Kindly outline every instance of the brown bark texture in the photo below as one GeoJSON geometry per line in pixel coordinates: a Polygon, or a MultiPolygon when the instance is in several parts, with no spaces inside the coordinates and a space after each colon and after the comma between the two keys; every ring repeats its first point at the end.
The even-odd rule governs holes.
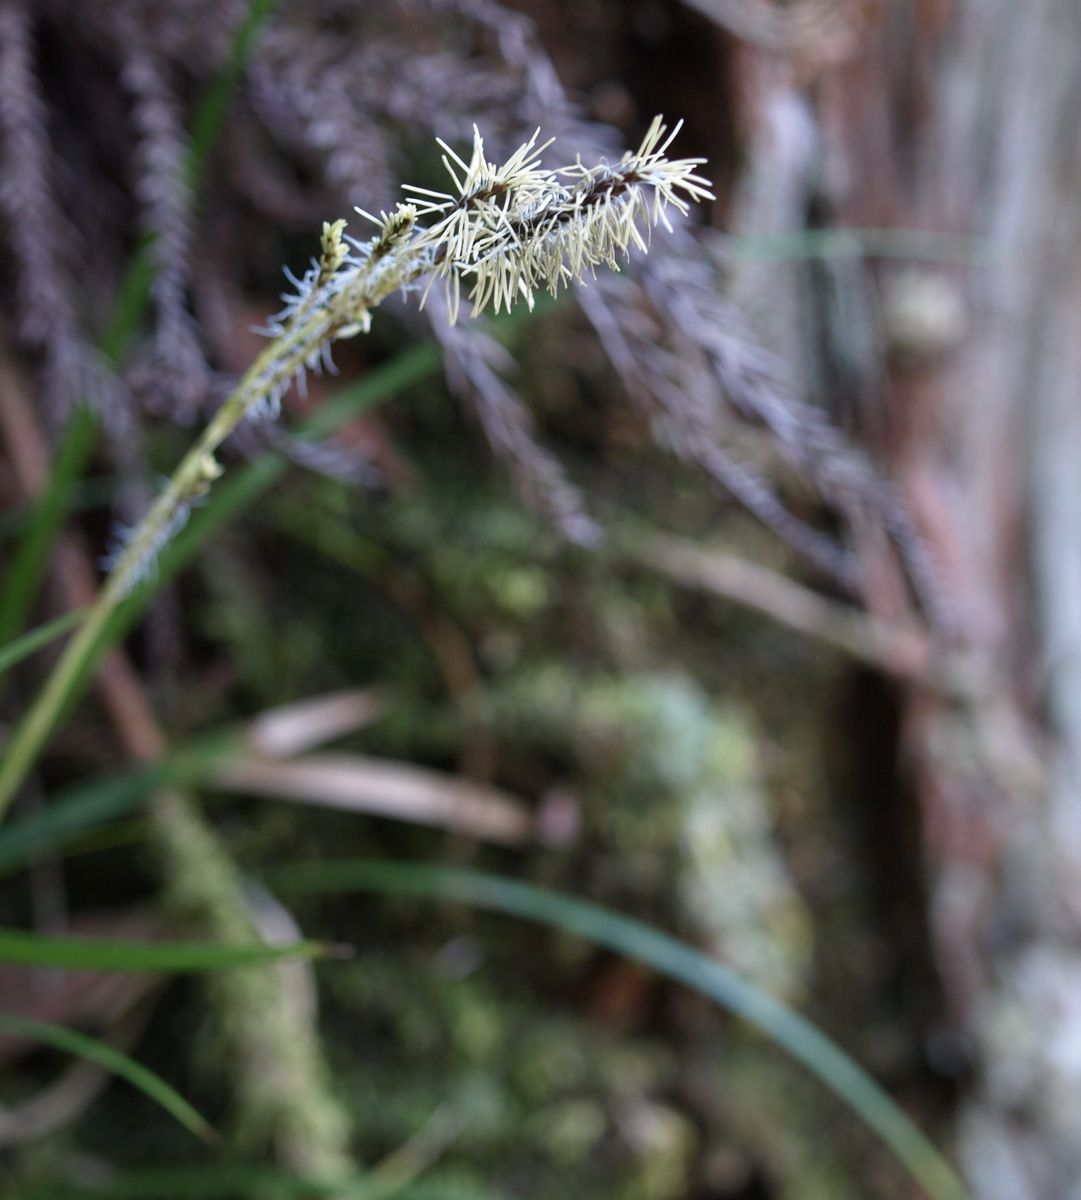
{"type": "MultiPolygon", "coordinates": [[[[770,317],[758,329],[878,452],[899,484],[941,568],[953,605],[955,686],[942,693],[902,681],[904,759],[920,806],[931,940],[948,1017],[932,1051],[964,1080],[959,1136],[966,1175],[979,1200],[1057,1200],[1081,1194],[1081,55],[1081,7],[1073,0],[1038,0],[1022,6],[1000,0],[884,0],[829,14],[848,34],[809,36],[783,46],[744,39],[735,54],[747,169],[736,196],[736,233],[782,233],[822,224],[960,235],[974,240],[948,257],[828,257],[811,272],[790,265],[745,264],[736,285],[770,317]]],[[[869,601],[879,615],[897,617],[907,601],[868,532],[869,601]]]]}

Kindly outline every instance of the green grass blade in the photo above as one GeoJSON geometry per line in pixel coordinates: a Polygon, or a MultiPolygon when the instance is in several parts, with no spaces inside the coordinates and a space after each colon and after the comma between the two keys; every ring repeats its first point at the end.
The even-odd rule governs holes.
{"type": "Polygon", "coordinates": [[[17,663],[58,638],[76,625],[84,614],[84,610],[73,610],[45,624],[0,647],[0,676],[17,663]]]}
{"type": "Polygon", "coordinates": [[[123,278],[107,325],[101,339],[102,355],[111,363],[119,361],[135,334],[146,310],[155,273],[152,238],[144,238],[135,251],[123,278]]]}
{"type": "Polygon", "coordinates": [[[205,1118],[167,1082],[151,1070],[112,1046],[63,1026],[29,1018],[0,1015],[0,1035],[22,1038],[49,1045],[59,1050],[92,1062],[128,1082],[165,1110],[194,1135],[207,1142],[217,1141],[217,1135],[205,1118]]]}
{"type": "Polygon", "coordinates": [[[236,745],[236,735],[217,733],[155,761],[85,784],[80,784],[51,796],[48,804],[0,828],[0,878],[46,854],[55,854],[88,831],[128,814],[156,789],[165,786],[183,788],[201,783],[211,772],[217,759],[236,745]]]}
{"type": "Polygon", "coordinates": [[[419,1180],[389,1191],[361,1174],[343,1179],[330,1180],[301,1176],[258,1163],[224,1163],[202,1166],[174,1166],[118,1172],[105,1182],[80,1184],[45,1181],[23,1194],[30,1200],[146,1200],[233,1200],[238,1196],[258,1195],[269,1200],[311,1200],[323,1196],[346,1200],[501,1200],[495,1194],[441,1175],[419,1180]]]}
{"type": "Polygon", "coordinates": [[[271,946],[259,943],[236,945],[213,943],[147,943],[38,934],[15,930],[0,930],[0,962],[27,966],[97,971],[133,971],[153,973],[177,973],[204,972],[266,964],[286,958],[306,958],[327,957],[332,951],[328,946],[310,941],[303,941],[285,946],[271,946]]]}
{"type": "MultiPolygon", "coordinates": [[[[270,452],[223,478],[210,494],[206,503],[194,512],[186,528],[161,552],[154,577],[133,591],[112,616],[67,700],[68,709],[81,696],[102,654],[124,637],[144,612],[157,590],[190,564],[212,537],[262,496],[288,471],[290,463],[277,453],[270,452]]],[[[360,381],[341,389],[324,403],[300,429],[301,436],[324,436],[339,428],[351,417],[373,408],[434,374],[442,360],[435,345],[425,344],[406,351],[389,362],[368,372],[360,381]]]]}
{"type": "Polygon", "coordinates": [[[11,558],[0,597],[0,644],[8,642],[23,629],[55,541],[68,513],[77,483],[91,454],[96,438],[96,419],[86,406],[81,406],[73,413],[52,463],[46,487],[32,503],[22,535],[11,558]]]}
{"type": "MultiPolygon", "coordinates": [[[[195,559],[205,544],[223,528],[270,490],[289,469],[290,463],[278,453],[269,452],[224,478],[211,493],[205,505],[194,512],[186,528],[163,551],[158,562],[157,579],[134,592],[119,609],[116,620],[107,628],[104,638],[107,645],[125,632],[143,612],[157,586],[172,579],[195,559]]],[[[437,349],[431,345],[423,345],[407,351],[385,364],[370,371],[360,380],[339,390],[323,404],[300,428],[301,437],[319,437],[333,433],[351,418],[392,398],[401,391],[428,378],[437,370],[440,360],[437,349]]]]}
{"type": "Polygon", "coordinates": [[[271,884],[287,892],[307,894],[359,890],[453,899],[568,931],[650,967],[669,978],[689,986],[750,1023],[805,1066],[850,1107],[878,1135],[933,1200],[963,1200],[967,1193],[954,1172],[916,1125],[852,1059],[807,1020],[721,964],[660,931],[587,902],[530,885],[487,874],[424,864],[365,860],[296,864],[272,873],[271,884]]]}
{"type": "Polygon", "coordinates": [[[345,1200],[371,1200],[371,1192],[362,1178],[329,1182],[290,1174],[261,1164],[240,1163],[202,1166],[182,1166],[125,1171],[99,1183],[64,1184],[51,1180],[42,1182],[39,1191],[29,1192],[28,1200],[133,1200],[234,1200],[239,1196],[257,1195],[268,1200],[306,1200],[324,1196],[341,1197],[345,1200]]]}
{"type": "Polygon", "coordinates": [[[321,437],[335,432],[350,418],[383,402],[408,387],[418,384],[431,376],[439,369],[442,360],[439,348],[434,343],[422,343],[403,352],[387,362],[371,370],[355,383],[342,387],[317,408],[299,430],[304,436],[321,437]]]}
{"type": "Polygon", "coordinates": [[[192,124],[186,172],[188,185],[193,189],[197,186],[215,142],[231,97],[245,70],[261,28],[278,5],[278,0],[251,0],[247,14],[235,32],[228,62],[225,69],[204,96],[196,113],[192,124]]]}
{"type": "MultiPolygon", "coordinates": [[[[280,454],[269,451],[258,459],[224,478],[211,493],[205,505],[194,512],[188,525],[160,555],[157,574],[159,583],[170,580],[193,561],[209,539],[262,496],[286,473],[290,465],[280,454]]],[[[422,344],[369,371],[363,378],[336,391],[299,427],[300,436],[315,438],[332,434],[353,417],[376,407],[433,375],[439,367],[441,359],[437,346],[422,344]]],[[[119,619],[125,631],[140,614],[154,593],[153,584],[134,592],[121,608],[119,619]]]]}
{"type": "MultiPolygon", "coordinates": [[[[68,508],[68,516],[97,509],[106,509],[111,505],[115,494],[114,482],[110,476],[99,474],[92,477],[84,476],[76,482],[68,508]]],[[[9,543],[14,544],[24,533],[35,511],[35,497],[13,504],[0,514],[0,548],[9,543]]]]}

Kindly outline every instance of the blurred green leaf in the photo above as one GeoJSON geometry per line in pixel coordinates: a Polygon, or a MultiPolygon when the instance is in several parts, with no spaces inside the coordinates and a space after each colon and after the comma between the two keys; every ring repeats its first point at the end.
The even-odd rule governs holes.
{"type": "Polygon", "coordinates": [[[54,1200],[231,1200],[235,1197],[257,1194],[270,1200],[310,1200],[315,1197],[330,1196],[344,1200],[501,1200],[493,1193],[439,1174],[389,1190],[361,1174],[344,1179],[328,1180],[302,1176],[254,1163],[225,1163],[202,1166],[176,1166],[118,1172],[107,1181],[93,1184],[61,1183],[51,1179],[19,1194],[28,1198],[54,1200]]]}
{"type": "MultiPolygon", "coordinates": [[[[277,453],[270,452],[224,477],[210,494],[205,505],[195,510],[187,526],[161,553],[153,577],[137,588],[117,607],[67,700],[68,709],[80,698],[102,654],[123,637],[144,612],[157,590],[190,564],[213,536],[266,493],[289,470],[289,462],[277,453]]],[[[362,379],[337,391],[300,427],[301,436],[323,436],[342,426],[348,419],[389,399],[433,374],[441,362],[437,347],[428,343],[409,349],[383,365],[369,371],[362,379]]]]}
{"type": "Polygon", "coordinates": [[[225,69],[204,96],[196,113],[192,124],[187,167],[187,183],[193,189],[197,187],[215,142],[233,92],[243,75],[262,26],[277,7],[279,0],[251,0],[247,14],[234,33],[229,59],[225,69]]]}
{"type": "Polygon", "coordinates": [[[129,813],[150,793],[161,786],[183,787],[198,783],[206,777],[219,757],[235,746],[237,734],[215,732],[156,761],[61,791],[50,797],[48,804],[0,828],[0,877],[28,864],[41,855],[56,853],[87,831],[129,813]]]}
{"type": "Polygon", "coordinates": [[[15,639],[0,647],[0,676],[17,663],[58,638],[77,624],[85,610],[73,610],[15,639]]]}
{"type": "Polygon", "coordinates": [[[691,987],[752,1024],[801,1063],[850,1106],[868,1127],[875,1131],[933,1200],[963,1200],[967,1193],[955,1173],[920,1130],[859,1065],[811,1023],[722,964],[654,928],[575,898],[493,875],[425,864],[370,859],[288,865],[270,874],[271,885],[290,894],[340,893],[357,889],[430,898],[444,898],[469,903],[570,932],[648,966],[671,979],[691,987]]]}
{"type": "Polygon", "coordinates": [[[0,643],[8,642],[22,629],[34,600],[54,543],[69,510],[75,487],[89,457],[96,439],[96,420],[87,406],[80,406],[72,415],[52,463],[46,487],[31,505],[21,537],[12,555],[0,596],[0,643]]]}
{"type": "Polygon", "coordinates": [[[217,1135],[205,1118],[169,1084],[154,1072],[122,1052],[103,1042],[62,1026],[30,1018],[0,1014],[0,1035],[20,1038],[42,1043],[94,1063],[131,1084],[168,1112],[182,1125],[205,1142],[217,1141],[217,1135]]]}
{"type": "Polygon", "coordinates": [[[265,964],[286,958],[315,958],[330,955],[332,949],[320,943],[304,941],[285,946],[273,946],[257,943],[242,945],[210,943],[145,943],[48,935],[14,930],[0,930],[0,962],[30,966],[81,970],[165,973],[203,972],[265,964]]]}

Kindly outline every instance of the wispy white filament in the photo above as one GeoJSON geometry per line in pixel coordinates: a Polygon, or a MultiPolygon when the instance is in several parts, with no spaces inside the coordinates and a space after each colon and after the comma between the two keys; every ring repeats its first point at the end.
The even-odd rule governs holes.
{"type": "MultiPolygon", "coordinates": [[[[421,304],[437,281],[444,288],[451,322],[457,320],[464,292],[475,314],[502,311],[521,301],[532,307],[537,290],[555,292],[562,286],[594,276],[598,265],[616,270],[632,248],[647,251],[652,228],[659,223],[669,228],[667,209],[687,213],[689,202],[711,198],[708,182],[694,171],[703,159],[668,160],[664,155],[681,125],[670,130],[656,116],[638,149],[613,163],[575,164],[554,170],[542,167],[541,154],[552,142],[541,142],[539,129],[502,164],[488,161],[476,126],[469,162],[442,141],[443,161],[454,188],[446,193],[408,185],[411,200],[377,216],[357,210],[377,231],[366,241],[347,236],[344,219],[323,225],[320,254],[300,277],[286,270],[291,289],[282,295],[283,307],[260,331],[273,340],[205,435],[211,463],[213,450],[240,419],[276,419],[283,397],[294,386],[304,395],[307,371],[334,370],[330,354],[332,343],[369,330],[372,311],[392,292],[421,291],[421,304]]],[[[198,454],[187,477],[173,481],[159,499],[152,524],[118,536],[112,562],[128,589],[152,570],[158,554],[183,523],[205,484],[198,454]]]]}
{"type": "Polygon", "coordinates": [[[446,193],[406,184],[411,200],[377,216],[358,210],[378,231],[367,243],[344,236],[344,223],[324,227],[324,255],[299,279],[289,274],[294,289],[283,296],[284,306],[264,331],[277,338],[322,308],[329,315],[326,328],[313,335],[313,340],[334,340],[367,329],[369,311],[390,291],[428,290],[437,280],[444,286],[452,321],[458,317],[463,288],[475,315],[490,309],[499,313],[521,300],[531,307],[537,290],[557,291],[560,286],[592,276],[599,265],[616,269],[632,247],[645,252],[653,225],[668,226],[667,208],[686,213],[690,202],[712,198],[708,182],[694,171],[703,159],[668,160],[665,154],[682,123],[669,131],[660,117],[654,118],[639,148],[615,162],[589,166],[580,162],[555,170],[542,167],[541,154],[552,142],[539,142],[539,129],[502,164],[489,162],[476,126],[469,162],[440,140],[444,164],[454,187],[446,193]],[[337,262],[328,271],[328,256],[337,262]]]}

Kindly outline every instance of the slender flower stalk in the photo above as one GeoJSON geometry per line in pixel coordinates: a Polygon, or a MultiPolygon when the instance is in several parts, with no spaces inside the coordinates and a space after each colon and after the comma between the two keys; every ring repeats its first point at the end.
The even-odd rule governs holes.
{"type": "Polygon", "coordinates": [[[421,304],[436,283],[445,289],[451,320],[457,320],[464,290],[474,316],[490,309],[498,313],[523,300],[531,309],[538,290],[554,293],[562,286],[594,276],[598,266],[615,269],[633,247],[646,252],[654,225],[668,227],[667,208],[686,214],[690,202],[712,198],[707,181],[695,172],[702,159],[669,160],[664,156],[681,125],[669,131],[657,116],[637,149],[615,162],[544,169],[540,157],[551,142],[538,143],[539,130],[501,165],[487,161],[477,128],[468,163],[440,141],[453,191],[441,192],[406,185],[412,199],[377,217],[359,211],[378,228],[368,242],[346,236],[344,219],[323,225],[320,256],[300,279],[289,275],[294,291],[283,296],[284,306],[263,331],[272,339],[190,449],[142,521],[118,541],[104,587],[9,744],[0,771],[0,819],[49,736],[115,609],[129,591],[152,571],[157,557],[222,471],[214,453],[245,418],[275,416],[285,393],[294,383],[302,390],[307,370],[333,369],[332,343],[369,331],[372,311],[393,292],[421,292],[421,304]]]}

